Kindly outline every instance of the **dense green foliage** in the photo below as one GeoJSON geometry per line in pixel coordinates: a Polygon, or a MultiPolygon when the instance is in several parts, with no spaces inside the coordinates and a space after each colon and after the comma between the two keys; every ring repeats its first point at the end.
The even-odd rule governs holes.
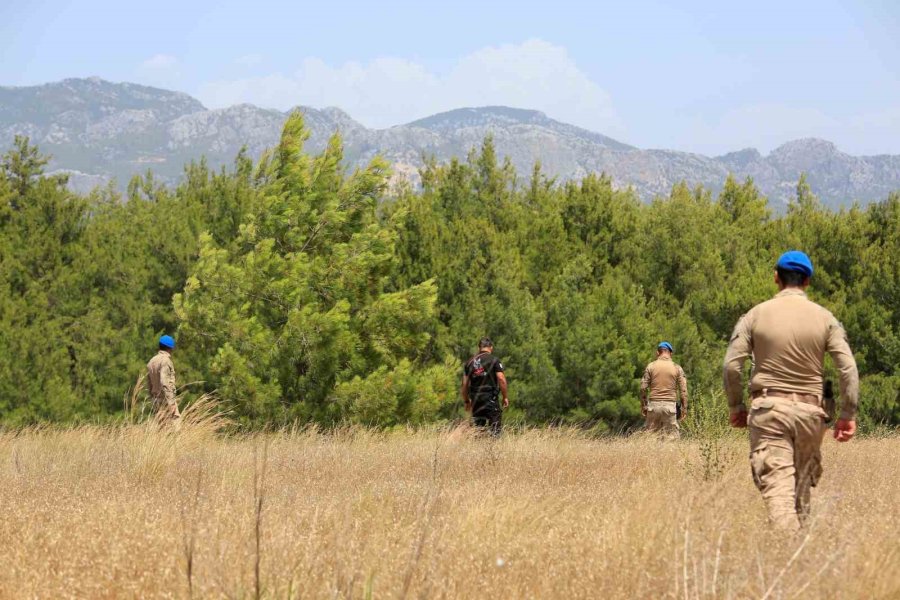
{"type": "Polygon", "coordinates": [[[163,332],[173,332],[179,341],[176,358],[180,384],[197,381],[196,391],[216,389],[235,416],[248,425],[302,422],[394,425],[460,417],[457,389],[460,366],[482,334],[493,337],[511,383],[512,415],[531,423],[576,422],[615,432],[638,422],[637,382],[659,339],[672,340],[696,397],[720,398],[721,362],[730,330],[744,310],[774,294],[773,263],[785,248],[804,248],[817,265],[810,296],[831,309],[845,324],[863,376],[862,425],[900,424],[900,193],[867,207],[833,212],[822,207],[802,179],[787,213],[775,216],[752,182],[727,181],[720,196],[682,185],[648,205],[601,175],[561,184],[547,179],[537,167],[526,182],[496,156],[490,139],[464,161],[424,167],[421,190],[390,183],[389,166],[378,160],[353,174],[343,171],[341,139],[336,136],[319,157],[305,154],[303,121],[297,114],[287,122],[280,144],[256,163],[241,153],[230,171],[211,172],[203,162],[187,166],[183,183],[173,190],[155,184],[151,173],[133,179],[123,200],[112,186],[83,197],[66,190],[64,177],[43,175],[44,158],[22,138],[0,163],[0,345],[0,415],[5,424],[111,418],[163,332]]]}

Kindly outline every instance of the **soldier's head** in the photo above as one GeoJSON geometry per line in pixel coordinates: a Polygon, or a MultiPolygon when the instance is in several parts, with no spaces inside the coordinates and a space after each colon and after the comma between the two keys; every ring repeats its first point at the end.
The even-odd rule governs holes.
{"type": "Polygon", "coordinates": [[[805,253],[795,250],[791,250],[783,254],[776,263],[775,282],[781,290],[788,288],[799,288],[804,289],[809,286],[811,277],[813,273],[813,266],[811,261],[805,253]]]}
{"type": "Polygon", "coordinates": [[[159,349],[167,352],[172,353],[175,347],[175,342],[174,338],[168,335],[164,335],[159,338],[159,349]]]}
{"type": "Polygon", "coordinates": [[[487,337],[483,337],[479,342],[479,352],[491,352],[493,349],[493,343],[491,339],[487,337]]]}
{"type": "Polygon", "coordinates": [[[674,352],[672,344],[667,341],[663,341],[658,344],[657,349],[657,356],[671,356],[674,352]]]}

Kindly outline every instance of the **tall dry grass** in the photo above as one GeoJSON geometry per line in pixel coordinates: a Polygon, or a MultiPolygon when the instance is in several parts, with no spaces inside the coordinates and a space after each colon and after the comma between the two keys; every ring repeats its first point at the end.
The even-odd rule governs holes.
{"type": "Polygon", "coordinates": [[[596,441],[566,430],[527,431],[495,440],[476,438],[464,429],[383,433],[352,429],[325,435],[312,429],[243,436],[216,435],[216,425],[199,423],[174,432],[141,425],[30,430],[0,434],[0,598],[68,598],[887,598],[900,596],[900,476],[896,467],[900,439],[888,438],[824,444],[826,474],[814,497],[814,520],[807,534],[785,540],[767,531],[762,502],[750,479],[745,440],[731,439],[716,456],[721,465],[710,471],[700,442],[663,443],[648,437],[596,441]]]}

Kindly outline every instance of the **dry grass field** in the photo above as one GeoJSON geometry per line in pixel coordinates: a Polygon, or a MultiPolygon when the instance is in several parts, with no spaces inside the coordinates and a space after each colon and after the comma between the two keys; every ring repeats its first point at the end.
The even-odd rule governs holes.
{"type": "Polygon", "coordinates": [[[829,439],[825,445],[825,476],[814,496],[815,519],[808,533],[784,541],[766,530],[763,504],[750,479],[745,440],[738,437],[715,446],[693,441],[666,443],[640,436],[606,440],[590,439],[571,431],[524,431],[497,440],[481,439],[464,430],[389,433],[349,430],[331,434],[304,431],[223,437],[204,427],[187,427],[174,436],[141,426],[0,432],[0,598],[786,598],[900,598],[900,438],[862,439],[840,446],[829,439]]]}

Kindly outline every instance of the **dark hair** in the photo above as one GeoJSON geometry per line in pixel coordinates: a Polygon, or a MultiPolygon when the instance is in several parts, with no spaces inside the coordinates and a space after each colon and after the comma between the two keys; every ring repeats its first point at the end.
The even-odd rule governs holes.
{"type": "Polygon", "coordinates": [[[808,278],[808,276],[798,271],[789,270],[782,268],[777,268],[777,274],[782,284],[789,287],[798,287],[803,285],[808,278]]]}
{"type": "Polygon", "coordinates": [[[489,347],[493,347],[493,343],[491,339],[487,337],[482,337],[479,343],[479,349],[483,349],[489,347]]]}
{"type": "Polygon", "coordinates": [[[172,350],[173,349],[169,347],[162,344],[159,344],[159,350],[162,350],[171,352],[172,350]]]}

